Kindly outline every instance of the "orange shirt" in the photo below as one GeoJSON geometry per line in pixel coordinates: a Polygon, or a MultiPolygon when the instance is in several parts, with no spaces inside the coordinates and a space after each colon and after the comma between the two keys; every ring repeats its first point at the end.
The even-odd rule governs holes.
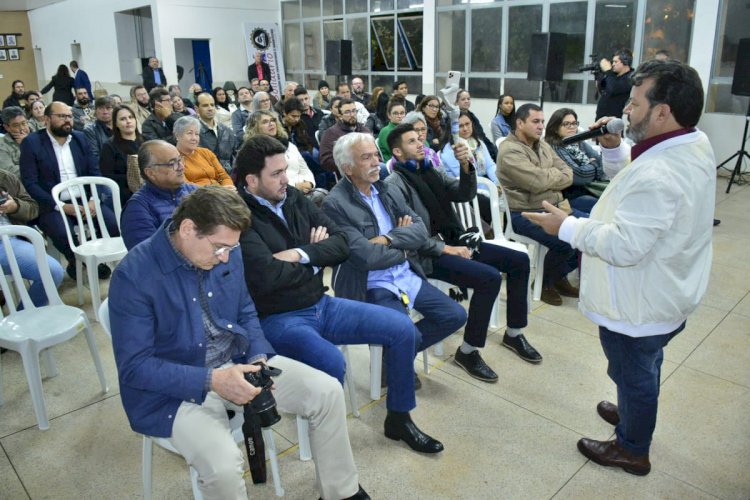
{"type": "Polygon", "coordinates": [[[184,164],[184,174],[187,182],[201,186],[212,185],[220,185],[224,186],[233,185],[232,180],[220,163],[214,153],[210,150],[206,148],[198,147],[194,152],[187,156],[183,156],[184,164]]]}

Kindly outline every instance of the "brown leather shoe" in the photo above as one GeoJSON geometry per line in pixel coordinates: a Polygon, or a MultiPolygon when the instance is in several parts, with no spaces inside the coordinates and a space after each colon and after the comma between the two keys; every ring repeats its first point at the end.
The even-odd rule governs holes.
{"type": "Polygon", "coordinates": [[[579,298],[579,288],[575,287],[568,281],[567,277],[563,277],[554,283],[554,289],[562,295],[568,297],[579,298]]]}
{"type": "Polygon", "coordinates": [[[581,438],[577,444],[578,450],[589,459],[600,465],[618,467],[631,474],[642,476],[646,475],[651,471],[651,466],[648,454],[640,456],[634,455],[620,446],[616,440],[610,441],[598,441],[586,438],[581,438]]]}
{"type": "Polygon", "coordinates": [[[557,291],[553,286],[544,286],[542,289],[541,300],[546,303],[553,306],[558,306],[562,305],[563,301],[560,295],[557,291]]]}
{"type": "Polygon", "coordinates": [[[613,426],[618,426],[620,419],[617,405],[614,404],[608,401],[601,401],[596,408],[598,413],[601,418],[613,426]]]}

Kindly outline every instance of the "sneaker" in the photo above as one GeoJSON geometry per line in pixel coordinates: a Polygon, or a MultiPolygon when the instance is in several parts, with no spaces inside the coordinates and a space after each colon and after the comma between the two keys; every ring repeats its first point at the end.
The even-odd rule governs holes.
{"type": "Polygon", "coordinates": [[[454,359],[455,363],[462,368],[471,376],[479,380],[487,382],[494,383],[498,381],[498,375],[485,363],[480,354],[479,350],[475,350],[468,354],[463,353],[459,348],[456,352],[454,359]]]}
{"type": "Polygon", "coordinates": [[[503,338],[502,345],[513,351],[522,359],[528,362],[535,364],[542,363],[543,358],[533,346],[531,346],[522,333],[515,337],[510,337],[506,332],[503,338]]]}

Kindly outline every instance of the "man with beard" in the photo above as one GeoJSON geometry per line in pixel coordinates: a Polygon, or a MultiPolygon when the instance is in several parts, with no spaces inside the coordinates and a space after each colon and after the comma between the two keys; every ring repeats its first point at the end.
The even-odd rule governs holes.
{"type": "Polygon", "coordinates": [[[357,109],[354,100],[343,98],[338,105],[339,118],[335,125],[330,128],[322,135],[320,143],[320,164],[325,170],[336,173],[337,169],[333,156],[333,148],[337,140],[342,136],[352,132],[362,132],[371,134],[371,131],[361,124],[357,122],[357,109]]]}
{"type": "Polygon", "coordinates": [[[232,113],[232,127],[235,137],[235,142],[237,146],[241,145],[244,133],[244,128],[249,116],[253,111],[252,107],[253,99],[253,93],[248,87],[240,87],[237,92],[237,94],[239,105],[236,110],[232,113]]]}
{"type": "Polygon", "coordinates": [[[354,77],[351,82],[351,89],[352,91],[351,98],[367,107],[371,98],[371,94],[365,91],[365,86],[362,77],[354,77]]]}
{"type": "Polygon", "coordinates": [[[142,129],[143,122],[147,119],[151,112],[149,104],[149,97],[148,92],[143,85],[139,85],[132,88],[130,93],[131,95],[131,101],[128,105],[135,115],[139,129],[142,129]]]}
{"type": "MultiPolygon", "coordinates": [[[[707,288],[712,258],[712,215],[714,210],[716,174],[713,150],[706,135],[695,128],[703,109],[704,95],[700,77],[694,69],[676,61],[647,61],[633,73],[629,104],[624,108],[630,124],[627,135],[635,144],[632,149],[622,142],[618,133],[600,137],[605,170],[612,179],[587,220],[569,216],[546,202],[544,208],[550,213],[529,213],[523,215],[583,253],[580,310],[599,327],[599,336],[608,364],[607,373],[617,386],[617,405],[603,400],[597,405],[597,413],[607,422],[615,426],[615,439],[603,442],[582,437],[578,442],[578,450],[599,465],[619,467],[631,474],[645,475],[650,472],[649,450],[656,421],[663,347],[685,328],[688,315],[698,306],[707,288]]],[[[591,128],[603,126],[612,116],[597,121],[591,128]]]]}
{"type": "MultiPolygon", "coordinates": [[[[62,182],[84,176],[100,176],[98,165],[95,161],[88,142],[83,133],[73,130],[73,115],[71,107],[61,102],[53,102],[44,110],[48,120],[47,128],[30,134],[21,145],[20,167],[21,179],[27,191],[39,205],[39,226],[52,241],[54,245],[66,258],[68,263],[67,272],[74,280],[76,276],[75,257],[69,245],[65,226],[51,193],[53,187],[62,182]]],[[[100,205],[109,234],[114,237],[120,235],[114,212],[104,204],[100,205]]],[[[75,206],[71,203],[66,203],[62,209],[71,224],[76,225],[75,206]]],[[[62,195],[63,200],[68,201],[71,194],[78,198],[79,209],[83,212],[83,206],[87,193],[68,193],[62,195]]],[[[100,279],[105,279],[112,273],[106,264],[100,264],[98,270],[100,279]]],[[[93,200],[89,200],[89,206],[93,209],[93,200]]]]}
{"type": "Polygon", "coordinates": [[[25,90],[24,82],[20,80],[15,80],[12,84],[12,93],[4,100],[3,104],[3,108],[12,106],[23,107],[23,102],[24,98],[25,90]]]}
{"type": "Polygon", "coordinates": [[[196,102],[196,110],[201,123],[200,136],[200,146],[211,150],[216,156],[224,169],[229,173],[232,171],[232,159],[235,149],[235,137],[232,131],[226,125],[219,123],[216,119],[216,111],[215,102],[213,97],[209,92],[204,92],[198,95],[196,102]]]}
{"type": "Polygon", "coordinates": [[[90,101],[90,97],[87,90],[84,88],[76,88],[76,99],[72,109],[74,117],[74,129],[82,132],[87,125],[95,121],[95,109],[94,104],[90,101]]]}

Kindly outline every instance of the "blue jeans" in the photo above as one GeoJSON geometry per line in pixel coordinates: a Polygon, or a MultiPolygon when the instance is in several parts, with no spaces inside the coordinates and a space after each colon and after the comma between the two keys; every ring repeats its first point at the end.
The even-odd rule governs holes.
{"type": "Polygon", "coordinates": [[[656,422],[660,384],[660,371],[663,359],[663,348],[671,339],[685,328],[684,323],[674,331],[667,334],[643,337],[632,337],[611,331],[604,327],[599,327],[601,344],[609,363],[607,373],[617,387],[620,422],[615,428],[618,444],[635,455],[648,454],[656,422]]]}
{"type": "MultiPolygon", "coordinates": [[[[467,314],[464,308],[453,300],[447,295],[425,281],[423,281],[421,288],[414,301],[413,306],[423,317],[416,325],[416,352],[419,352],[437,343],[453,333],[466,323],[467,314]]],[[[399,297],[390,291],[382,288],[375,288],[367,291],[367,302],[377,304],[399,312],[403,316],[408,318],[406,309],[399,297]]]]}
{"type": "MultiPolygon", "coordinates": [[[[547,234],[541,227],[523,217],[520,212],[512,211],[511,216],[513,228],[516,233],[530,238],[549,248],[545,258],[543,282],[545,286],[551,285],[577,268],[578,264],[577,252],[567,243],[552,235],[547,234]]],[[[572,208],[572,216],[588,218],[588,214],[572,208]]]]}
{"type": "Polygon", "coordinates": [[[503,271],[508,274],[506,315],[508,328],[524,328],[527,324],[527,291],[530,268],[527,254],[482,241],[472,260],[456,256],[443,254],[433,261],[433,272],[428,276],[461,287],[473,289],[464,336],[465,341],[474,347],[484,347],[492,311],[501,286],[503,271]]]}
{"type": "MultiPolygon", "coordinates": [[[[11,238],[11,245],[22,277],[32,282],[28,290],[29,295],[35,306],[40,307],[48,304],[48,299],[44,289],[36,259],[33,245],[25,240],[17,238],[11,238]]],[[[51,256],[47,255],[47,263],[49,266],[55,286],[59,288],[64,276],[61,264],[51,256]]],[[[0,244],[0,264],[3,270],[6,274],[10,274],[10,268],[4,246],[0,244]]]]}
{"type": "Polygon", "coordinates": [[[414,391],[414,362],[417,334],[415,326],[407,316],[375,305],[324,295],[318,303],[305,309],[270,315],[260,321],[264,334],[278,354],[297,360],[335,377],[343,384],[346,367],[343,355],[335,345],[368,344],[379,344],[384,346],[386,354],[388,389],[386,405],[389,410],[406,413],[416,407],[414,391]]]}

